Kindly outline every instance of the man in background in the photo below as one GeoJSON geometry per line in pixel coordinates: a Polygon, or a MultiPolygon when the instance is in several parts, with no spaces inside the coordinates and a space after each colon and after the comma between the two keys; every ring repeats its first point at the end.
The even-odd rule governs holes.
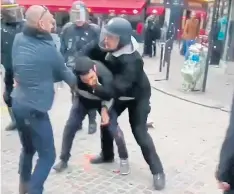
{"type": "MultiPolygon", "coordinates": [[[[70,13],[70,22],[64,26],[61,35],[61,48],[60,50],[65,59],[66,66],[73,68],[74,64],[75,57],[83,56],[87,56],[95,60],[99,60],[92,58],[91,54],[93,50],[97,45],[99,37],[99,30],[97,25],[93,24],[89,24],[89,15],[88,10],[85,4],[81,1],[74,1],[70,13]]],[[[88,112],[89,120],[89,126],[88,133],[91,134],[95,133],[97,129],[96,116],[96,110],[91,110],[88,112]]],[[[82,129],[82,126],[79,126],[79,129],[82,129]]]]}
{"type": "Polygon", "coordinates": [[[14,117],[12,113],[12,101],[11,96],[10,96],[13,89],[13,85],[14,83],[13,78],[12,59],[11,57],[13,41],[15,37],[16,34],[22,30],[23,22],[24,17],[22,8],[14,1],[4,0],[2,1],[1,2],[1,62],[5,69],[5,75],[4,79],[5,85],[5,89],[3,95],[4,102],[5,102],[8,108],[8,111],[11,118],[11,122],[5,129],[6,131],[10,131],[16,129],[15,121],[14,117]]]}

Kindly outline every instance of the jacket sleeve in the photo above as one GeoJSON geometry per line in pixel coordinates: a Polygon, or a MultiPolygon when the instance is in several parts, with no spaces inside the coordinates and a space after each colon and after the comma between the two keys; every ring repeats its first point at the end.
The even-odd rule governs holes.
{"type": "Polygon", "coordinates": [[[230,174],[231,167],[233,166],[234,162],[234,99],[233,97],[232,108],[230,118],[229,126],[227,130],[225,139],[222,145],[220,156],[220,160],[218,168],[217,176],[218,180],[226,182],[228,182],[230,174]]]}
{"type": "Polygon", "coordinates": [[[108,98],[118,98],[121,96],[122,96],[126,95],[127,91],[132,88],[133,84],[137,79],[139,72],[141,71],[140,66],[141,65],[137,65],[129,63],[130,64],[126,64],[125,68],[120,75],[115,75],[112,84],[107,87],[99,85],[95,88],[95,95],[99,96],[102,95],[106,95],[110,97],[108,98]]]}
{"type": "Polygon", "coordinates": [[[98,26],[94,24],[90,24],[90,29],[92,32],[93,33],[92,40],[90,40],[87,44],[83,45],[81,50],[79,51],[86,55],[90,55],[89,54],[92,50],[93,49],[98,45],[100,33],[100,29],[99,26],[98,26]]]}
{"type": "Polygon", "coordinates": [[[72,88],[74,88],[77,82],[76,76],[74,74],[65,64],[64,59],[60,52],[58,52],[55,48],[53,49],[54,55],[54,59],[53,64],[55,75],[54,74],[55,80],[61,79],[59,80],[64,81],[72,88]]]}

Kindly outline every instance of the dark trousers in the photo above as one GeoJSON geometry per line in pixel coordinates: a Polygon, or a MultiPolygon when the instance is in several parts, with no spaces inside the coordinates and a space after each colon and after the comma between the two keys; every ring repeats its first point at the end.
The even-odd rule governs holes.
{"type": "Polygon", "coordinates": [[[146,39],[144,43],[144,52],[143,53],[144,55],[148,55],[148,56],[152,57],[152,40],[146,39]]]}
{"type": "MultiPolygon", "coordinates": [[[[88,114],[89,122],[89,124],[95,124],[96,122],[96,109],[90,109],[87,111],[86,112],[85,116],[84,116],[82,121],[84,120],[86,115],[88,114]]],[[[76,98],[77,98],[76,94],[75,94],[72,92],[71,91],[72,97],[72,101],[76,98]]],[[[78,127],[80,130],[82,127],[82,122],[80,122],[80,125],[78,127]]]]}
{"type": "Polygon", "coordinates": [[[234,190],[229,190],[231,191],[224,192],[224,194],[234,194],[234,190]]]}
{"type": "Polygon", "coordinates": [[[152,48],[153,56],[156,56],[156,40],[154,41],[152,41],[152,48]]]}
{"type": "MultiPolygon", "coordinates": [[[[127,108],[128,108],[129,116],[129,121],[131,126],[132,132],[137,142],[141,149],[143,156],[145,160],[148,164],[152,173],[152,174],[161,173],[163,172],[163,169],[162,164],[158,155],[156,152],[154,144],[152,139],[149,133],[148,134],[147,122],[147,118],[150,111],[149,98],[145,99],[128,101],[123,102],[119,101],[115,101],[115,104],[113,108],[117,113],[119,115],[127,108]]],[[[113,138],[111,142],[111,134],[108,134],[109,130],[101,130],[102,136],[101,140],[102,152],[103,156],[107,158],[113,157],[113,138]]]]}
{"type": "Polygon", "coordinates": [[[39,111],[23,106],[19,103],[13,102],[12,110],[15,117],[16,124],[21,142],[22,146],[22,151],[20,156],[19,171],[20,177],[22,181],[29,183],[29,194],[42,194],[44,182],[45,182],[54,163],[56,157],[55,152],[53,131],[48,113],[39,112],[39,111]],[[33,157],[36,152],[38,153],[38,159],[33,173],[31,175],[32,169],[32,161],[33,157]]]}
{"type": "MultiPolygon", "coordinates": [[[[73,141],[76,133],[85,116],[90,109],[96,109],[101,110],[101,101],[95,100],[91,100],[85,99],[81,97],[78,97],[74,98],[73,103],[68,120],[64,129],[63,136],[62,145],[62,149],[61,153],[60,158],[62,161],[67,162],[71,156],[70,153],[73,141]]],[[[111,135],[110,136],[111,141],[113,141],[113,137],[117,136],[116,137],[116,142],[119,149],[121,159],[122,158],[127,158],[127,153],[124,139],[122,131],[119,127],[117,121],[117,116],[113,113],[110,121],[110,125],[105,127],[104,126],[102,130],[107,131],[107,133],[111,135]]],[[[107,139],[108,142],[108,138],[104,138],[107,139]]]]}

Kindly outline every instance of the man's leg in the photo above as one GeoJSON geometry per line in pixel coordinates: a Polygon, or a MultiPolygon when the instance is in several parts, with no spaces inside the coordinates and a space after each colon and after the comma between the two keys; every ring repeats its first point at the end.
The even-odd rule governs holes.
{"type": "Polygon", "coordinates": [[[234,194],[234,190],[232,190],[224,192],[224,194],[234,194]]]}
{"type": "Polygon", "coordinates": [[[78,97],[75,97],[73,101],[73,103],[68,120],[65,126],[63,134],[62,144],[62,148],[60,158],[61,161],[52,168],[58,172],[60,172],[67,168],[67,163],[70,157],[70,153],[73,141],[76,133],[79,128],[78,128],[81,124],[87,112],[83,104],[80,102],[78,97]]]}
{"type": "Polygon", "coordinates": [[[108,130],[102,130],[102,128],[100,132],[101,134],[101,153],[90,160],[90,163],[95,164],[107,163],[115,161],[114,160],[114,152],[113,137],[110,131],[108,130]]]}
{"type": "Polygon", "coordinates": [[[29,116],[30,113],[19,105],[18,105],[14,103],[13,106],[13,113],[15,117],[15,121],[17,126],[18,131],[22,148],[20,156],[19,167],[19,171],[18,171],[20,176],[19,183],[19,194],[24,194],[28,193],[28,184],[31,178],[32,164],[32,160],[35,153],[35,149],[32,143],[32,139],[31,128],[25,121],[29,116]]]}
{"type": "Polygon", "coordinates": [[[88,113],[89,121],[88,134],[92,134],[96,132],[97,130],[96,115],[96,109],[91,109],[93,110],[89,110],[88,113]]]}
{"type": "Polygon", "coordinates": [[[8,112],[11,119],[11,121],[7,126],[5,129],[7,131],[11,131],[16,129],[16,124],[15,119],[13,114],[12,109],[11,107],[8,107],[8,112]]]}
{"type": "Polygon", "coordinates": [[[149,100],[150,99],[145,99],[147,100],[135,101],[135,100],[129,104],[129,120],[132,130],[134,136],[138,144],[141,148],[144,158],[148,164],[153,175],[154,185],[155,189],[158,190],[162,190],[165,186],[165,175],[163,169],[162,164],[158,155],[156,152],[154,144],[152,139],[149,133],[148,134],[147,123],[147,118],[150,111],[149,100]]]}
{"type": "Polygon", "coordinates": [[[109,114],[110,118],[110,124],[107,126],[103,126],[101,130],[109,130],[114,138],[115,141],[118,149],[118,152],[120,160],[120,168],[119,170],[121,175],[126,175],[130,173],[130,168],[128,160],[128,154],[127,150],[124,136],[123,132],[119,126],[117,121],[120,114],[118,115],[116,111],[113,109],[112,109],[109,114]]]}

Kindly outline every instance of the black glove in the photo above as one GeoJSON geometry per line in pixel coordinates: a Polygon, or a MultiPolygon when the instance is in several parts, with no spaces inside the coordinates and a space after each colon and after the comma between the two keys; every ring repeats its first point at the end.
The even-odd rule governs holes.
{"type": "Polygon", "coordinates": [[[8,107],[12,107],[12,99],[10,95],[12,94],[8,93],[10,92],[4,91],[3,96],[4,101],[8,107]]]}

